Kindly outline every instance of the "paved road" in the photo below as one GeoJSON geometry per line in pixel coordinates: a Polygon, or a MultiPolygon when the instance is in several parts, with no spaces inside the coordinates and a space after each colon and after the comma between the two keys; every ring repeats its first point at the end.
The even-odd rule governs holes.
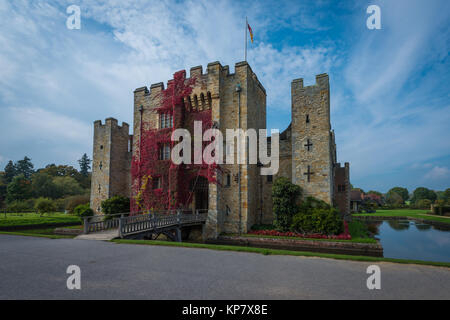
{"type": "Polygon", "coordinates": [[[64,239],[55,240],[40,238],[0,235],[0,299],[189,299],[364,299],[397,298],[402,299],[425,298],[450,299],[450,270],[445,268],[385,263],[379,263],[382,275],[381,290],[368,290],[366,286],[366,269],[369,263],[289,256],[266,256],[258,254],[171,247],[116,244],[102,241],[64,239]],[[68,290],[66,286],[66,267],[73,264],[81,268],[81,290],[68,290]]]}

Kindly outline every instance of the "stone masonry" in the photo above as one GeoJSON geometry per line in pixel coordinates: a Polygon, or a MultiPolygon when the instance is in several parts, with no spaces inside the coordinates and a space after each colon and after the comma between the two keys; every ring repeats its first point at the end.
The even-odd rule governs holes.
{"type": "MultiPolygon", "coordinates": [[[[347,198],[343,197],[335,198],[335,168],[340,168],[336,161],[336,147],[330,121],[330,99],[328,74],[317,75],[315,85],[303,88],[303,79],[297,79],[292,82],[292,123],[280,136],[280,170],[274,177],[261,175],[259,165],[241,164],[223,164],[218,183],[210,183],[208,187],[208,217],[204,234],[205,238],[216,238],[221,232],[232,233],[247,232],[252,225],[258,223],[271,223],[273,218],[271,192],[272,183],[278,176],[285,176],[303,188],[305,196],[313,196],[332,204],[337,204],[343,213],[348,209],[347,198]]],[[[164,88],[163,82],[140,88],[134,90],[134,113],[133,136],[128,135],[128,124],[117,126],[117,120],[109,118],[103,126],[99,120],[94,123],[94,146],[91,197],[91,207],[97,212],[102,200],[117,194],[131,196],[131,185],[138,182],[130,180],[130,170],[131,156],[139,158],[140,133],[143,128],[158,129],[160,124],[158,112],[154,112],[161,102],[161,93],[164,88]]],[[[236,63],[234,73],[230,73],[229,67],[214,62],[209,64],[205,73],[201,66],[191,68],[189,76],[197,79],[191,95],[185,99],[199,108],[210,108],[213,122],[222,133],[226,142],[226,129],[247,128],[266,129],[266,91],[247,62],[236,63]]],[[[338,185],[345,184],[349,191],[348,163],[344,173],[348,175],[338,185]]],[[[191,205],[191,209],[197,209],[195,198],[191,205]]],[[[231,151],[237,159],[236,149],[231,151]]]]}

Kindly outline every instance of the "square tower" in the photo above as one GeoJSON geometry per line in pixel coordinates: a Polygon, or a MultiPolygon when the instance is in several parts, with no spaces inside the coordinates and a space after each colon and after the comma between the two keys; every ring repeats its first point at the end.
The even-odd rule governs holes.
{"type": "Polygon", "coordinates": [[[97,214],[101,213],[101,202],[111,197],[118,195],[130,197],[130,186],[131,142],[132,138],[129,134],[129,125],[124,121],[120,127],[117,120],[113,118],[107,118],[104,125],[98,120],[94,122],[94,132],[93,155],[90,206],[97,214]]]}
{"type": "Polygon", "coordinates": [[[311,86],[303,87],[303,79],[293,80],[291,85],[292,95],[292,182],[302,187],[304,192],[305,197],[312,196],[322,200],[333,205],[334,178],[333,161],[334,154],[330,118],[330,103],[329,78],[327,74],[321,74],[316,76],[316,84],[311,86]]]}

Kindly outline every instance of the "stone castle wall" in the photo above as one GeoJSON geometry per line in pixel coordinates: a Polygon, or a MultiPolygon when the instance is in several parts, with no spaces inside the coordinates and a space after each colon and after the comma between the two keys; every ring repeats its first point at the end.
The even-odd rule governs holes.
{"type": "Polygon", "coordinates": [[[130,179],[131,157],[130,146],[129,142],[132,138],[129,134],[129,124],[123,123],[120,127],[117,120],[113,118],[107,118],[104,125],[99,120],[94,122],[94,132],[93,155],[90,206],[96,214],[101,212],[101,202],[115,195],[130,196],[130,179]]]}
{"type": "Polygon", "coordinates": [[[331,204],[333,203],[333,191],[334,185],[333,168],[332,143],[330,118],[329,79],[327,74],[317,75],[315,85],[303,87],[303,79],[296,79],[292,83],[292,182],[301,186],[304,192],[304,196],[312,196],[331,204]],[[312,144],[309,148],[307,147],[308,141],[312,144]],[[308,165],[310,174],[308,181],[308,165]]]}

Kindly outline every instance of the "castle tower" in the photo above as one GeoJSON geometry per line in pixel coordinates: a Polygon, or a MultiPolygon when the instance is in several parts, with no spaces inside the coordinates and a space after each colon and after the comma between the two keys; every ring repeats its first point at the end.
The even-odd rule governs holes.
{"type": "Polygon", "coordinates": [[[123,122],[121,127],[115,118],[107,118],[104,125],[100,120],[94,122],[93,160],[92,169],[90,207],[97,213],[101,213],[101,202],[111,197],[118,195],[130,197],[130,173],[132,137],[129,134],[129,125],[123,122]]]}
{"type": "Polygon", "coordinates": [[[312,196],[322,200],[333,205],[334,185],[334,166],[333,162],[334,154],[333,135],[331,131],[330,116],[330,102],[329,79],[327,74],[316,75],[316,84],[311,86],[303,87],[303,79],[293,80],[291,85],[292,95],[292,182],[302,187],[304,192],[305,197],[312,196]]]}

